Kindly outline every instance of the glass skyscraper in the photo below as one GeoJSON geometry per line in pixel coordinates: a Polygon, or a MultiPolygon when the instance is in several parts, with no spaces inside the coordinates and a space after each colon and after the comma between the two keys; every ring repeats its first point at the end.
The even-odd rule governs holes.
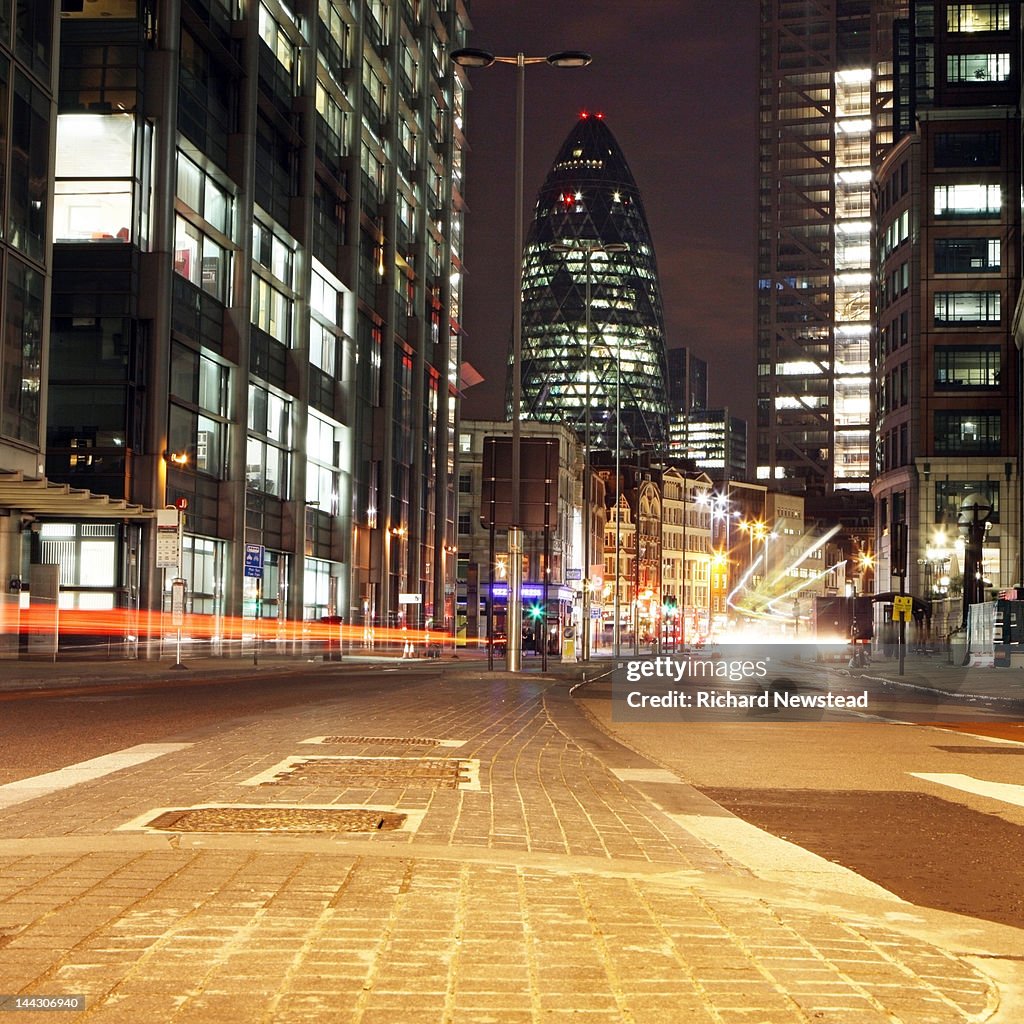
{"type": "Polygon", "coordinates": [[[237,0],[66,0],[58,23],[54,4],[0,4],[0,108],[7,113],[5,238],[0,244],[0,312],[6,317],[0,471],[36,477],[0,505],[35,513],[28,502],[47,480],[68,493],[106,495],[107,502],[68,501],[40,512],[28,539],[10,533],[0,565],[14,578],[23,563],[61,564],[62,607],[96,610],[166,605],[173,570],[187,582],[187,610],[203,614],[308,620],[336,614],[355,624],[442,623],[454,614],[455,466],[462,232],[462,123],[464,81],[445,56],[470,30],[464,4],[326,0],[299,5],[237,0]],[[157,564],[155,516],[169,506],[186,509],[179,565],[157,564]],[[252,548],[261,553],[261,589],[243,561],[252,548]]]}
{"type": "Polygon", "coordinates": [[[867,491],[870,473],[872,399],[870,346],[872,302],[871,201],[874,167],[893,141],[892,31],[894,18],[907,7],[903,0],[761,0],[760,184],[758,273],[757,408],[757,478],[781,490],[827,495],[838,489],[867,491]]]}
{"type": "Polygon", "coordinates": [[[584,435],[589,408],[591,449],[604,450],[662,447],[667,439],[666,358],[662,306],[653,246],[639,190],[618,143],[600,115],[583,115],[567,136],[541,188],[523,254],[522,413],[525,419],[565,422],[584,435]],[[616,431],[617,409],[621,429],[616,431]]]}

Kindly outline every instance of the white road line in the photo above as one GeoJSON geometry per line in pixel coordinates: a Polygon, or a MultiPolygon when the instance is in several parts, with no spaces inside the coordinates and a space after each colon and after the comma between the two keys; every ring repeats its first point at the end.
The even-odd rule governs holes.
{"type": "Polygon", "coordinates": [[[161,744],[142,744],[65,767],[61,769],[0,786],[0,808],[4,808],[102,777],[125,768],[132,767],[164,755],[190,747],[191,743],[165,743],[161,744]]]}
{"type": "Polygon", "coordinates": [[[1024,806],[1024,785],[994,782],[956,773],[921,773],[911,772],[910,775],[917,778],[1018,806],[1024,806]]]}

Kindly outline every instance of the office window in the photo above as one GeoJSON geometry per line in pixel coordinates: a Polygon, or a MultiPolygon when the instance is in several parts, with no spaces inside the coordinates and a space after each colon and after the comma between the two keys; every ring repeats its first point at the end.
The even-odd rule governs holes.
{"type": "Polygon", "coordinates": [[[230,192],[179,150],[177,157],[177,175],[176,194],[181,201],[224,236],[231,236],[233,227],[234,197],[230,192]]]}
{"type": "Polygon", "coordinates": [[[1000,166],[1001,158],[1001,136],[999,132],[947,132],[936,134],[934,142],[934,163],[936,167],[1000,166]]]}
{"type": "MultiPolygon", "coordinates": [[[[50,104],[43,92],[30,83],[27,77],[19,71],[15,75],[8,139],[10,162],[8,209],[8,241],[23,253],[33,259],[42,260],[44,256],[48,198],[49,160],[50,104]]],[[[46,5],[41,3],[37,9],[45,9],[46,5]]]]}
{"type": "Polygon", "coordinates": [[[251,319],[253,324],[285,346],[291,346],[291,322],[293,303],[291,298],[267,281],[255,274],[252,278],[252,306],[251,319]]]}
{"type": "Polygon", "coordinates": [[[315,320],[311,320],[310,325],[309,356],[310,363],[329,376],[334,376],[336,372],[338,357],[339,338],[326,327],[315,320]]]}
{"type": "Polygon", "coordinates": [[[2,391],[2,411],[0,415],[0,432],[4,437],[34,445],[39,445],[39,401],[41,390],[41,369],[43,334],[43,276],[11,256],[7,263],[6,308],[2,347],[2,364],[0,368],[2,391]]]}
{"type": "Polygon", "coordinates": [[[294,71],[297,61],[297,48],[287,34],[282,25],[278,23],[265,6],[261,3],[259,7],[259,34],[284,70],[290,74],[294,71]]]}
{"type": "Polygon", "coordinates": [[[1010,2],[979,2],[977,3],[952,3],[947,8],[947,28],[949,32],[964,33],[1007,31],[1010,27],[1010,2]]]}
{"type": "Polygon", "coordinates": [[[934,244],[934,268],[936,273],[951,273],[962,274],[998,272],[1001,268],[1001,239],[992,237],[982,238],[947,238],[937,239],[934,244]]]}
{"type": "Polygon", "coordinates": [[[331,0],[319,0],[318,9],[321,25],[318,41],[318,47],[324,63],[333,79],[344,89],[344,69],[351,66],[352,32],[349,24],[342,15],[337,5],[331,0]]]}
{"type": "Polygon", "coordinates": [[[989,521],[999,523],[1000,490],[999,481],[985,480],[959,481],[937,480],[935,484],[935,523],[955,524],[965,499],[974,494],[980,494],[991,505],[993,510],[989,517],[989,521]]]}
{"type": "Polygon", "coordinates": [[[935,387],[939,389],[982,388],[993,388],[999,386],[1001,370],[1001,356],[999,347],[964,347],[940,346],[935,348],[935,387]]]}
{"type": "Polygon", "coordinates": [[[985,217],[998,216],[1001,210],[1001,189],[1000,185],[975,184],[948,185],[934,186],[934,212],[936,217],[950,218],[957,217],[985,217]]]}
{"type": "Polygon", "coordinates": [[[291,415],[291,402],[258,385],[250,384],[249,391],[248,429],[246,479],[250,489],[285,498],[289,497],[289,454],[291,415]]]}
{"type": "Polygon", "coordinates": [[[270,225],[258,219],[254,222],[253,235],[253,259],[286,286],[290,289],[294,289],[294,246],[276,233],[270,225]]]}
{"type": "Polygon", "coordinates": [[[947,56],[947,80],[951,83],[979,83],[1007,81],[1011,74],[1011,57],[1009,52],[991,53],[951,54],[947,56]]]}
{"type": "Polygon", "coordinates": [[[131,114],[92,115],[88,114],[63,114],[58,117],[55,174],[54,236],[56,241],[105,240],[131,241],[133,216],[135,119],[131,114]]]}
{"type": "Polygon", "coordinates": [[[231,252],[220,245],[180,215],[175,217],[175,252],[174,271],[224,304],[228,304],[231,278],[231,252]]]}
{"type": "Polygon", "coordinates": [[[937,454],[999,454],[1001,438],[1001,425],[999,412],[995,410],[973,410],[969,411],[935,411],[934,416],[935,450],[937,454]]]}
{"type": "Polygon", "coordinates": [[[999,323],[1001,311],[1001,293],[994,291],[983,292],[937,292],[934,297],[934,323],[938,326],[954,324],[976,324],[999,323]]]}
{"type": "Polygon", "coordinates": [[[170,390],[171,400],[168,447],[172,452],[188,452],[188,467],[221,479],[226,475],[229,402],[229,370],[212,359],[183,345],[176,343],[172,346],[170,390]]]}
{"type": "Polygon", "coordinates": [[[337,429],[334,424],[310,411],[307,427],[306,452],[307,459],[306,474],[306,503],[317,506],[322,512],[337,515],[340,485],[339,446],[337,439],[337,429]]]}

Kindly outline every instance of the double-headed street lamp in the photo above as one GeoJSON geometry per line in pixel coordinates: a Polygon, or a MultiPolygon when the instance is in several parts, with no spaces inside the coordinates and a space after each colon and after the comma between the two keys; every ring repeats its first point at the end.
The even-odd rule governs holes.
{"type": "MultiPolygon", "coordinates": [[[[621,242],[602,242],[598,240],[581,239],[571,242],[554,242],[549,247],[551,251],[562,254],[578,252],[585,256],[584,416],[584,468],[583,475],[584,581],[582,607],[583,643],[582,654],[584,662],[589,660],[591,651],[591,564],[593,556],[591,546],[593,524],[590,470],[592,409],[591,405],[592,306],[593,253],[620,253],[628,250],[628,246],[621,242]]],[[[618,343],[615,358],[619,359],[618,343]]]]}
{"type": "Polygon", "coordinates": [[[497,56],[485,50],[474,48],[462,48],[451,51],[452,62],[464,68],[485,68],[497,63],[514,65],[517,69],[514,223],[512,401],[512,464],[511,468],[512,506],[509,540],[510,570],[506,618],[507,650],[506,657],[508,671],[519,671],[521,667],[522,631],[522,526],[520,503],[521,408],[522,278],[524,141],[524,78],[526,65],[545,63],[555,67],[583,67],[591,62],[591,55],[581,51],[560,51],[545,57],[527,57],[521,52],[513,56],[497,56]]]}

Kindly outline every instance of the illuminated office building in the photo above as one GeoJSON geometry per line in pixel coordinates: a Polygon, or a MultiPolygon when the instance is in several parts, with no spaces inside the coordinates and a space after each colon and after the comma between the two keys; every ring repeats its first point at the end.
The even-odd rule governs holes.
{"type": "Polygon", "coordinates": [[[827,496],[839,488],[867,492],[871,466],[871,350],[873,263],[871,240],[871,201],[874,167],[893,141],[893,21],[908,5],[899,0],[761,0],[760,169],[759,207],[756,477],[774,488],[827,496]]]}
{"type": "Polygon", "coordinates": [[[876,244],[878,252],[877,423],[873,493],[875,502],[877,578],[887,583],[904,560],[908,590],[932,602],[935,635],[959,624],[966,556],[958,520],[967,499],[980,497],[988,509],[981,568],[985,595],[1020,583],[1020,502],[1021,188],[1021,9],[1018,3],[915,2],[900,28],[897,84],[897,142],[879,169],[876,197],[876,244]],[[895,524],[904,524],[910,536],[904,557],[893,542],[895,524]]]}
{"type": "Polygon", "coordinates": [[[564,422],[584,437],[589,411],[591,450],[624,451],[663,446],[667,440],[667,372],[662,308],[654,250],[640,193],[620,147],[600,114],[583,115],[566,138],[541,188],[523,254],[522,407],[524,419],[564,422]]]}
{"type": "MultiPolygon", "coordinates": [[[[445,55],[464,42],[468,21],[463,2],[230,0],[66,0],[62,15],[53,212],[54,255],[47,465],[48,477],[155,509],[187,501],[183,565],[192,611],[253,615],[255,580],[243,574],[246,545],[263,547],[262,616],[295,619],[338,614],[347,621],[393,623],[405,606],[437,624],[453,616],[454,462],[462,209],[462,82],[445,55]]],[[[44,555],[59,555],[80,605],[110,608],[141,594],[141,606],[160,607],[166,575],[155,567],[151,531],[114,518],[100,533],[71,518],[43,526],[44,555]]]]}

